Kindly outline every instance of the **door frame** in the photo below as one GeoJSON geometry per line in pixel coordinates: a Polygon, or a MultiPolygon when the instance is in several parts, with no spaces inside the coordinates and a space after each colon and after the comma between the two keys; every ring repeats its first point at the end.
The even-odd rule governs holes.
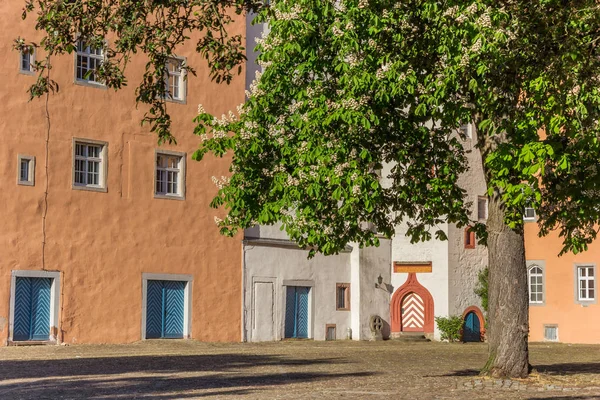
{"type": "Polygon", "coordinates": [[[283,280],[283,288],[280,292],[280,298],[279,302],[281,311],[279,317],[280,324],[279,333],[281,340],[285,339],[285,318],[286,302],[287,286],[309,287],[308,306],[309,313],[308,320],[308,335],[307,339],[314,339],[314,321],[315,303],[314,299],[315,293],[315,280],[283,280]]]}
{"type": "Polygon", "coordinates": [[[255,319],[256,311],[256,302],[254,289],[256,283],[271,283],[273,291],[273,327],[272,325],[273,333],[273,340],[278,340],[277,317],[279,310],[277,298],[278,294],[277,285],[277,278],[273,277],[267,277],[253,276],[250,289],[251,297],[251,307],[249,333],[250,331],[250,342],[254,342],[255,319]]]}
{"type": "Polygon", "coordinates": [[[52,279],[52,284],[50,294],[50,326],[49,343],[59,343],[58,332],[60,306],[60,271],[22,270],[13,270],[11,273],[9,322],[9,334],[8,341],[9,343],[13,342],[14,319],[15,301],[16,279],[17,277],[28,278],[48,278],[52,279]]]}
{"type": "Polygon", "coordinates": [[[141,333],[141,339],[146,341],[146,329],[147,307],[147,288],[148,280],[169,281],[182,281],[186,282],[184,293],[184,316],[183,339],[187,339],[191,338],[192,306],[192,289],[193,275],[181,274],[168,274],[146,273],[142,273],[142,310],[141,333]]]}

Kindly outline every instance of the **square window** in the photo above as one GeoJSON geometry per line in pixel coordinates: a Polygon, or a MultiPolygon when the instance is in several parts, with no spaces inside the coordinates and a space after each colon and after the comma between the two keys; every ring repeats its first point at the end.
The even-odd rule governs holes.
{"type": "Polygon", "coordinates": [[[336,325],[334,324],[326,324],[326,337],[325,339],[329,341],[334,340],[336,340],[336,325]]]}
{"type": "Polygon", "coordinates": [[[531,207],[526,207],[524,208],[523,219],[526,221],[531,221],[535,220],[536,215],[535,213],[535,209],[531,207]]]}
{"type": "Polygon", "coordinates": [[[166,67],[165,86],[165,90],[164,97],[167,99],[184,103],[186,95],[185,78],[186,75],[184,65],[184,60],[177,58],[170,58],[167,63],[166,67]]]}
{"type": "Polygon", "coordinates": [[[464,124],[460,126],[459,130],[464,137],[471,139],[472,137],[472,125],[470,124],[464,124]]]}
{"type": "Polygon", "coordinates": [[[350,311],[350,283],[337,283],[336,286],[336,310],[350,311]]]}
{"type": "Polygon", "coordinates": [[[548,341],[558,341],[558,326],[556,325],[544,325],[544,339],[548,341]]]}
{"type": "Polygon", "coordinates": [[[473,231],[472,231],[471,227],[466,227],[464,233],[464,247],[467,249],[474,249],[476,244],[475,232],[473,231]]]}
{"type": "Polygon", "coordinates": [[[155,155],[155,197],[164,198],[174,198],[183,199],[185,194],[185,187],[184,183],[185,171],[185,154],[172,152],[161,151],[157,151],[155,155]]]}
{"type": "Polygon", "coordinates": [[[483,196],[479,196],[478,199],[478,220],[486,220],[488,215],[488,201],[487,197],[483,196]]]}
{"type": "Polygon", "coordinates": [[[18,155],[17,176],[17,184],[21,185],[30,186],[34,186],[35,168],[35,157],[26,155],[18,155]]]}
{"type": "Polygon", "coordinates": [[[107,143],[83,139],[74,139],[73,148],[73,188],[78,189],[102,191],[106,191],[106,165],[107,143]]]}
{"type": "Polygon", "coordinates": [[[79,39],[77,42],[76,61],[75,70],[76,81],[100,85],[104,85],[97,76],[96,71],[102,64],[104,60],[104,48],[95,48],[86,43],[84,39],[79,39]]]}
{"type": "Polygon", "coordinates": [[[20,61],[19,72],[26,74],[34,74],[33,66],[35,61],[35,51],[33,47],[30,47],[20,52],[20,61]]]}

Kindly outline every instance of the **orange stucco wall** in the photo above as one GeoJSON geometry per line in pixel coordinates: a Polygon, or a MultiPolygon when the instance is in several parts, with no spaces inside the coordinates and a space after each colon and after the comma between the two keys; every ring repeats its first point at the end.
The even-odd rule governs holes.
{"type": "Polygon", "coordinates": [[[530,341],[544,341],[544,325],[558,325],[558,340],[567,343],[600,343],[600,304],[581,305],[576,302],[576,291],[575,264],[594,264],[600,267],[600,243],[596,242],[592,244],[587,252],[574,255],[570,253],[557,257],[562,247],[562,239],[555,232],[544,238],[537,237],[538,229],[536,223],[525,223],[526,256],[527,260],[539,260],[545,262],[545,303],[541,305],[530,305],[530,341]]]}
{"type": "MultiPolygon", "coordinates": [[[[192,338],[207,341],[240,341],[241,335],[241,239],[220,237],[214,222],[215,211],[208,204],[217,192],[210,177],[225,175],[228,169],[228,160],[207,159],[200,164],[190,159],[200,139],[193,135],[193,118],[200,102],[210,112],[221,115],[244,101],[244,84],[243,73],[229,85],[212,83],[208,76],[206,62],[191,47],[180,51],[197,70],[198,76],[189,76],[187,105],[168,104],[178,144],[163,148],[187,153],[186,196],[185,201],[154,199],[154,161],[157,138],[140,124],[145,107],[135,108],[134,88],[139,80],[145,60],[138,56],[127,68],[129,87],[118,92],[74,84],[74,56],[55,58],[51,76],[60,84],[60,93],[51,96],[49,104],[51,123],[47,179],[49,184],[46,238],[45,269],[61,272],[59,335],[62,341],[70,343],[117,343],[141,340],[142,300],[142,273],[193,274],[192,338]],[[108,141],[108,160],[107,193],[72,190],[72,137],[108,141]]],[[[28,101],[26,90],[36,78],[18,73],[19,54],[11,49],[13,39],[20,35],[34,41],[40,37],[32,30],[33,20],[21,21],[22,2],[0,1],[0,83],[0,222],[0,343],[5,343],[8,336],[10,285],[11,270],[42,270],[42,214],[44,209],[46,120],[43,100],[28,101]],[[16,185],[18,153],[36,156],[35,187],[16,185]]],[[[241,18],[234,28],[239,34],[246,28],[241,18]]]]}

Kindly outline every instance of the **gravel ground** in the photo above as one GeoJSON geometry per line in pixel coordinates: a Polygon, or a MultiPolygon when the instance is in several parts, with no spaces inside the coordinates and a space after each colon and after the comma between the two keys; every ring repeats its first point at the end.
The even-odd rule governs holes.
{"type": "Polygon", "coordinates": [[[286,399],[335,398],[380,399],[600,399],[600,346],[548,344],[531,344],[531,361],[537,371],[527,380],[492,380],[479,377],[476,371],[486,362],[486,344],[407,343],[393,341],[379,342],[335,342],[289,341],[259,344],[210,344],[191,341],[146,341],[127,345],[97,345],[10,347],[0,348],[0,399],[182,399],[211,398],[286,399]]]}

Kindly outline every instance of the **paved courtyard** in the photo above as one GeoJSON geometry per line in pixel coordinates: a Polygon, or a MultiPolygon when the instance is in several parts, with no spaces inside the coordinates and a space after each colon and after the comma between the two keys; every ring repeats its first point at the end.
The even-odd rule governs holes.
{"type": "Polygon", "coordinates": [[[476,372],[486,361],[486,344],[404,343],[391,341],[374,343],[341,341],[333,342],[300,341],[257,344],[209,344],[190,341],[148,341],[128,345],[94,345],[0,348],[0,399],[68,399],[75,398],[98,399],[188,399],[203,398],[248,399],[336,398],[381,399],[600,399],[600,346],[531,344],[531,360],[537,370],[528,381],[481,379],[476,372]]]}

